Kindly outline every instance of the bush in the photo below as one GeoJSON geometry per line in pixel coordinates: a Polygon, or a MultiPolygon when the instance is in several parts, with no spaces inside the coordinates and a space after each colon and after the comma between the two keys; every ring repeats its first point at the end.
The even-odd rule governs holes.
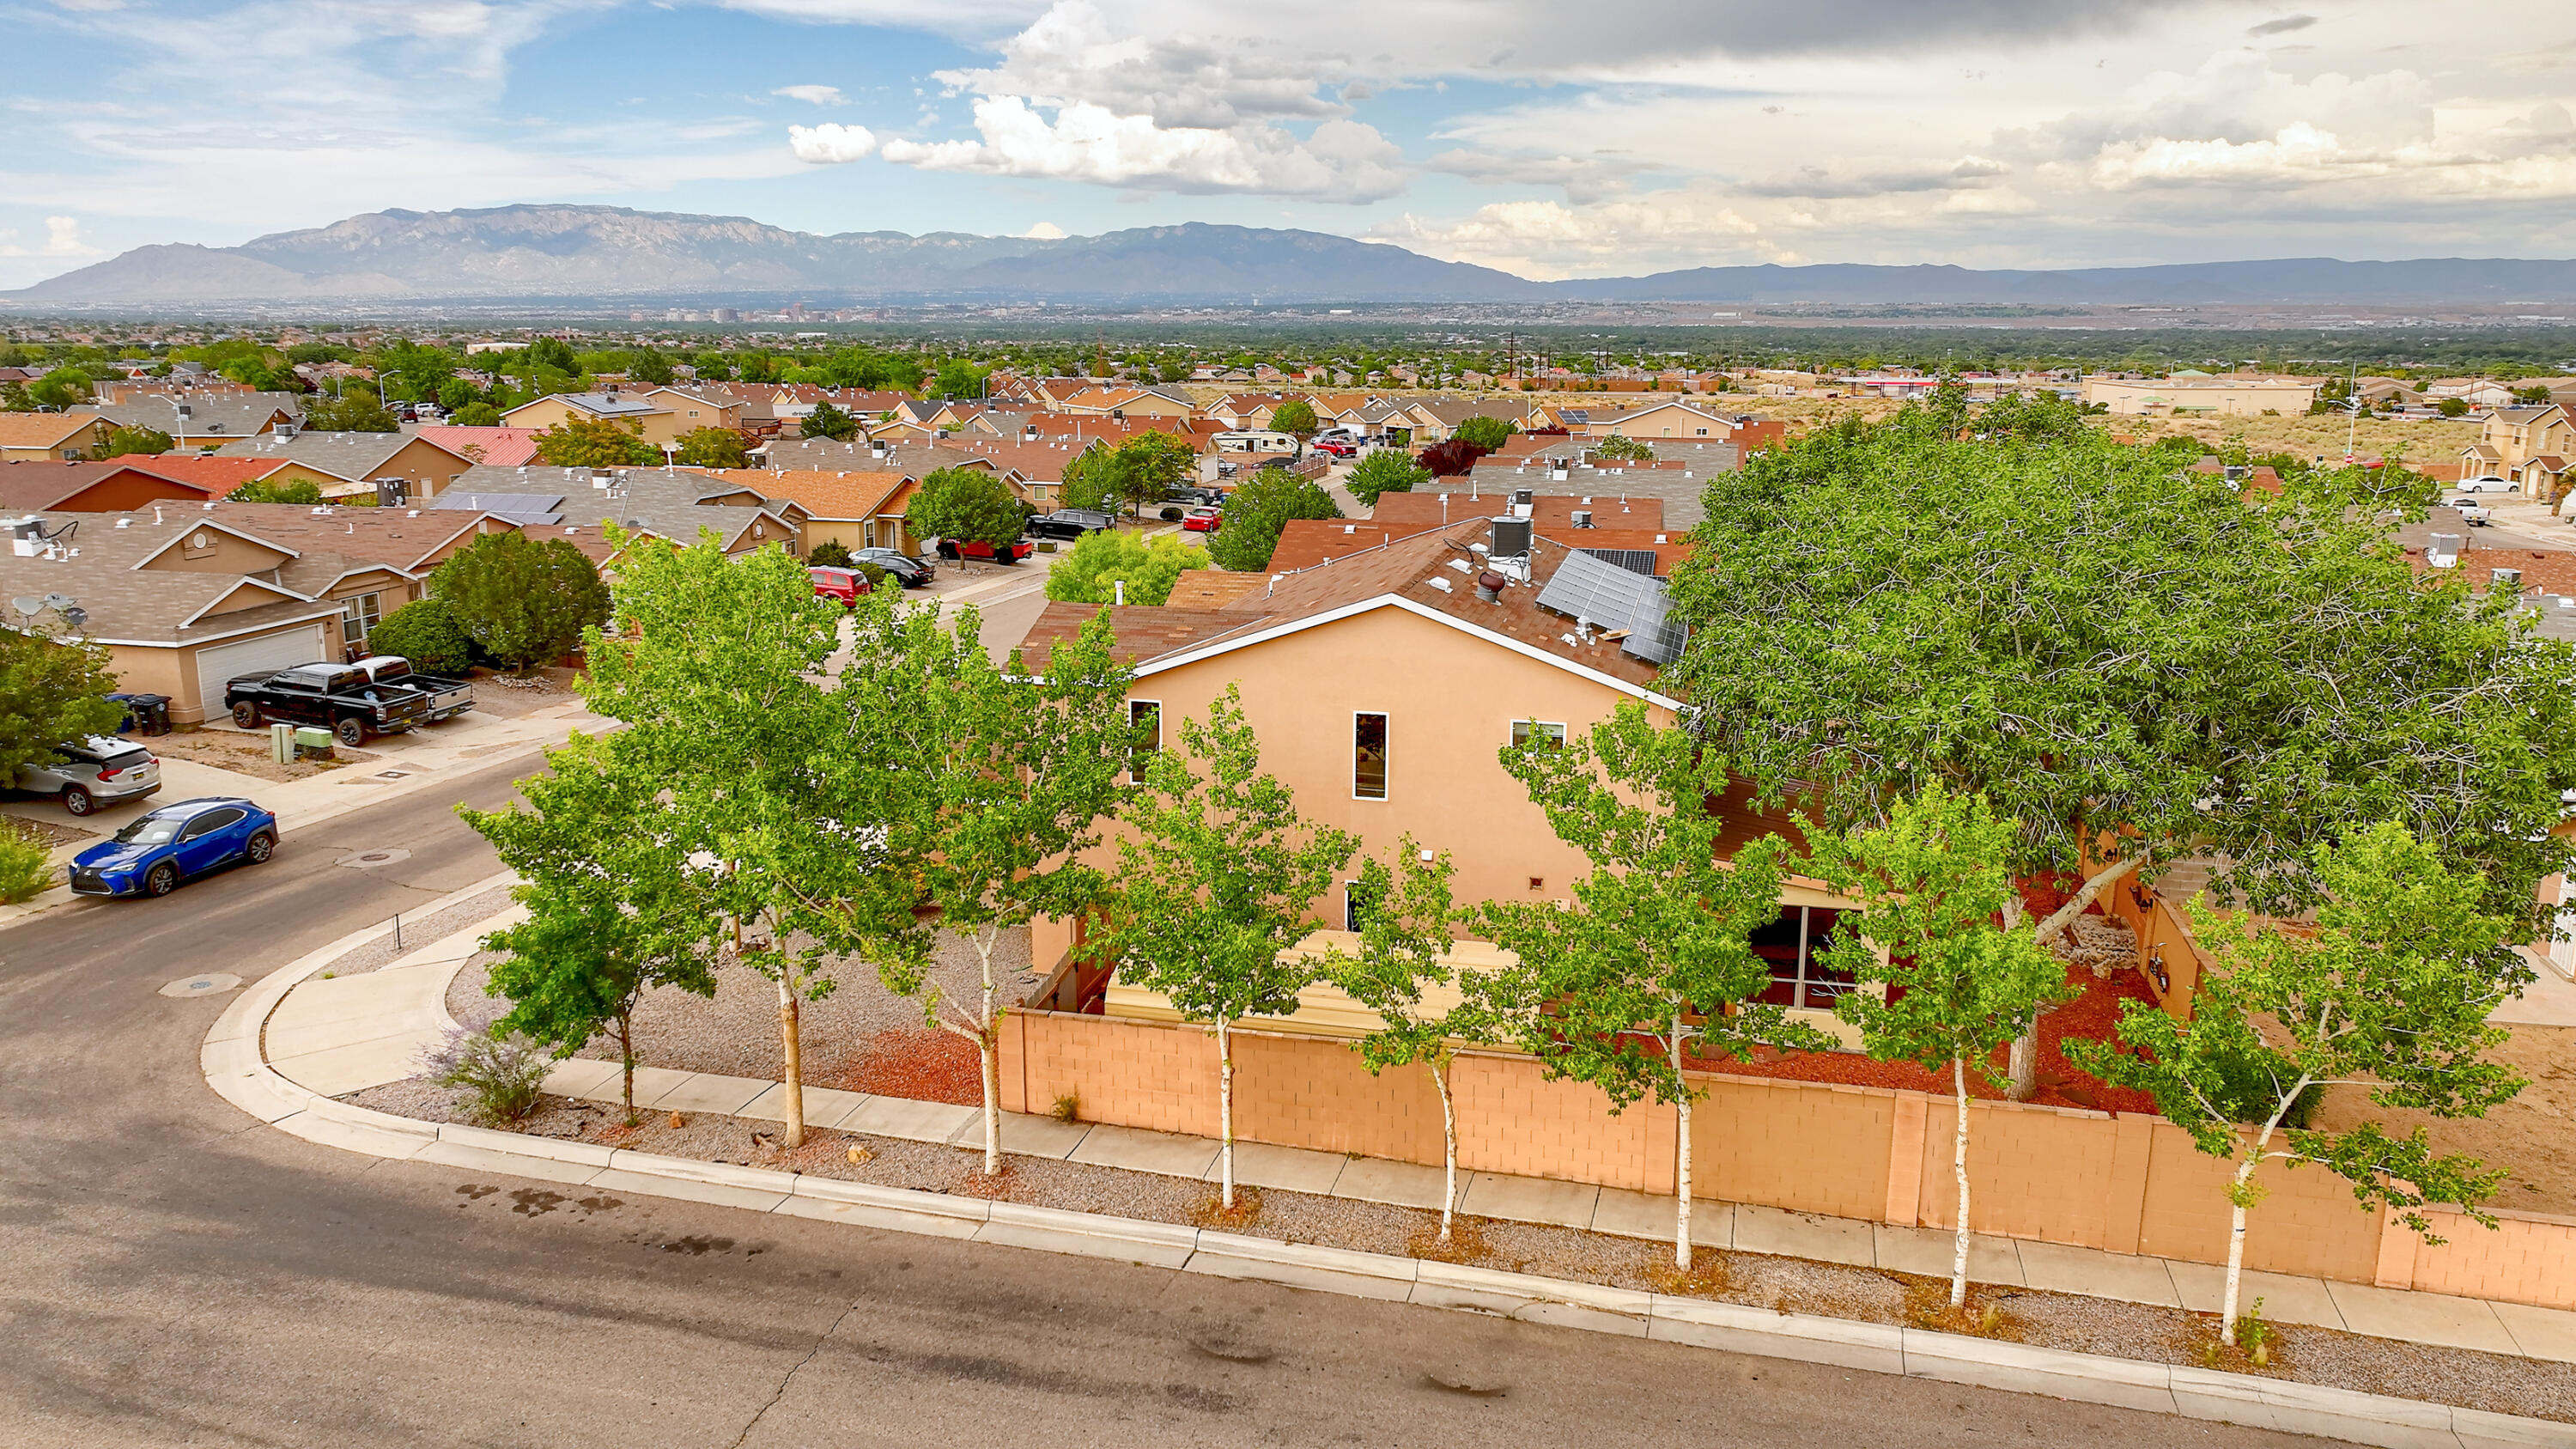
{"type": "Polygon", "coordinates": [[[853,556],[846,546],[836,540],[824,540],[809,549],[805,559],[810,566],[840,567],[845,568],[852,566],[853,556]]]}
{"type": "Polygon", "coordinates": [[[101,460],[128,455],[158,455],[168,453],[175,445],[174,439],[167,433],[147,427],[121,426],[112,429],[100,453],[101,460]]]}
{"type": "Polygon", "coordinates": [[[0,828],[0,902],[16,903],[29,899],[49,886],[53,877],[48,861],[51,849],[25,828],[14,823],[0,828]]]}
{"type": "Polygon", "coordinates": [[[541,1101],[543,1080],[551,1065],[551,1055],[526,1036],[516,1034],[500,1039],[484,1033],[459,1031],[426,1063],[434,1082],[463,1091],[465,1111],[487,1127],[517,1121],[532,1112],[541,1101]]]}
{"type": "Polygon", "coordinates": [[[918,537],[977,542],[998,547],[1021,537],[1028,515],[1004,480],[992,472],[963,468],[940,468],[923,477],[906,511],[906,531],[918,537]]]}
{"type": "Polygon", "coordinates": [[[1372,453],[1350,472],[1345,483],[1354,498],[1373,509],[1381,497],[1387,492],[1408,492],[1430,479],[1430,475],[1399,450],[1390,449],[1372,453]]]}
{"type": "Polygon", "coordinates": [[[1176,505],[1167,505],[1159,510],[1159,516],[1162,521],[1169,522],[1179,522],[1184,516],[1184,510],[1176,505]]]}
{"type": "Polygon", "coordinates": [[[577,645],[585,628],[607,623],[611,596],[589,559],[564,538],[532,540],[522,532],[483,535],[439,565],[430,580],[433,594],[448,604],[458,625],[477,648],[497,662],[522,670],[554,661],[577,645]]]}
{"type": "Polygon", "coordinates": [[[455,674],[467,669],[472,663],[472,642],[448,604],[442,599],[424,599],[400,606],[380,620],[369,632],[368,645],[374,653],[403,656],[419,671],[434,674],[455,674]]]}
{"type": "Polygon", "coordinates": [[[294,480],[278,484],[256,481],[242,485],[227,495],[228,500],[255,503],[318,504],[322,502],[322,495],[318,484],[310,480],[294,480]]]}

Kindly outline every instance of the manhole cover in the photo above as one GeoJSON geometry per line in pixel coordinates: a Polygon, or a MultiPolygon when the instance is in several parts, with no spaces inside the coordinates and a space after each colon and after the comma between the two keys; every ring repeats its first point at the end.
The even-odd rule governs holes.
{"type": "Polygon", "coordinates": [[[405,770],[386,770],[375,773],[374,778],[385,780],[398,780],[410,777],[413,772],[405,770]]]}
{"type": "Polygon", "coordinates": [[[238,988],[242,983],[240,977],[227,973],[210,973],[178,979],[161,987],[158,994],[174,998],[202,996],[222,993],[238,988]]]}
{"type": "Polygon", "coordinates": [[[336,865],[357,869],[371,869],[395,863],[409,858],[411,852],[405,849],[394,848],[358,852],[342,856],[335,861],[336,865]]]}

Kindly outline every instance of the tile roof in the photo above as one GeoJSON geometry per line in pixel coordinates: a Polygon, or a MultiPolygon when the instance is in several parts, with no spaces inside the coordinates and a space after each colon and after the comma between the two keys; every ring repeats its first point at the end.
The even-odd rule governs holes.
{"type": "Polygon", "coordinates": [[[448,425],[419,425],[407,430],[473,462],[493,466],[514,466],[537,461],[535,439],[539,430],[527,428],[448,425]]]}
{"type": "Polygon", "coordinates": [[[140,474],[172,490],[164,495],[174,501],[201,501],[208,494],[205,489],[140,464],[159,460],[122,458],[100,462],[63,462],[48,460],[0,462],[0,508],[16,511],[55,509],[92,486],[122,474],[140,474]]]}

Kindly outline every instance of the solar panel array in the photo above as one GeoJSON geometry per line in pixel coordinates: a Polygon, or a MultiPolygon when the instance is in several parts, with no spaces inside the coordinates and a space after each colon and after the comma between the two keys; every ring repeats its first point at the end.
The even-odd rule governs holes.
{"type": "Polygon", "coordinates": [[[1670,619],[1670,601],[1661,580],[1626,569],[1587,550],[1570,551],[1541,591],[1537,601],[1541,608],[1586,622],[1598,630],[1629,630],[1620,642],[1622,652],[1660,666],[1675,661],[1687,636],[1686,627],[1670,619]]]}
{"type": "Polygon", "coordinates": [[[1577,551],[1612,564],[1633,573],[1654,577],[1657,573],[1657,554],[1651,549],[1582,548],[1577,551]]]}

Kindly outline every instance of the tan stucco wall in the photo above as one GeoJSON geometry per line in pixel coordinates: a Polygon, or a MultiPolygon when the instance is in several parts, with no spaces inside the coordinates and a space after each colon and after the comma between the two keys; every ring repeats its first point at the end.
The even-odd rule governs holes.
{"type": "Polygon", "coordinates": [[[119,692],[160,694],[169,697],[172,720],[178,723],[198,723],[203,717],[197,687],[193,650],[142,646],[108,645],[119,692]]]}
{"type": "Polygon", "coordinates": [[[178,541],[172,546],[165,547],[149,562],[150,569],[243,574],[264,573],[285,564],[288,556],[280,551],[217,528],[203,528],[201,533],[211,541],[207,548],[188,548],[188,540],[198,535],[196,529],[183,530],[184,514],[173,521],[172,530],[178,541]]]}

